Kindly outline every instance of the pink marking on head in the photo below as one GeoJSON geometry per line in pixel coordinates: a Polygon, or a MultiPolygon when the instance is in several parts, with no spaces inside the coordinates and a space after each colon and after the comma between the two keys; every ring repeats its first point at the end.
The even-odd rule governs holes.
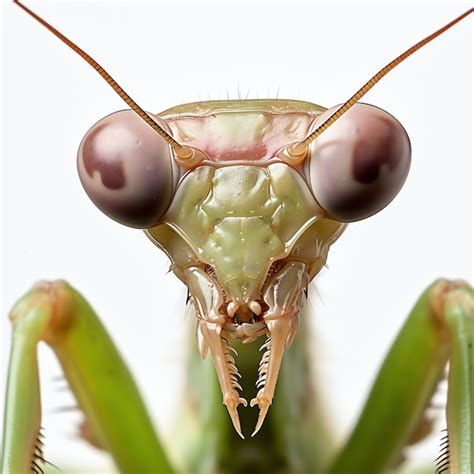
{"type": "Polygon", "coordinates": [[[229,112],[212,114],[202,117],[186,116],[167,119],[176,139],[180,142],[203,151],[208,157],[210,161],[220,162],[247,161],[265,161],[273,158],[278,150],[295,141],[303,139],[306,135],[314,119],[314,115],[303,113],[296,113],[277,114],[269,112],[250,112],[229,112]]]}

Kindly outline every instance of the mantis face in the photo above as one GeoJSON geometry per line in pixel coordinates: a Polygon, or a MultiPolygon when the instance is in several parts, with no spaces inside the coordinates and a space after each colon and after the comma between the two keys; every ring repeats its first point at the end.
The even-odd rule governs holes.
{"type": "Polygon", "coordinates": [[[323,136],[311,144],[303,159],[296,159],[287,152],[291,144],[301,141],[335,112],[307,102],[279,100],[255,100],[243,102],[221,101],[183,105],[161,113],[155,120],[181,144],[192,149],[191,161],[181,159],[167,143],[131,111],[121,111],[106,117],[93,126],[81,143],[78,158],[78,169],[83,186],[96,205],[109,216],[128,226],[143,228],[152,241],[169,256],[174,272],[187,286],[197,319],[197,341],[203,359],[211,351],[224,399],[237,432],[241,434],[237,406],[248,402],[239,396],[238,365],[230,353],[229,341],[232,337],[248,344],[263,336],[267,337],[257,379],[258,394],[250,403],[261,408],[255,434],[261,426],[273,397],[284,350],[293,340],[297,329],[299,309],[303,305],[308,285],[325,263],[330,245],[342,234],[347,222],[368,217],[387,205],[399,191],[407,175],[410,162],[410,144],[404,128],[387,113],[373,106],[357,104],[323,136]]]}

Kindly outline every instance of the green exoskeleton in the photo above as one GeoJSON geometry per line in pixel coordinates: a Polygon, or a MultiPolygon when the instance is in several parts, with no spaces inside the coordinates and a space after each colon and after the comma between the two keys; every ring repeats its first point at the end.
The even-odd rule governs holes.
{"type": "MultiPolygon", "coordinates": [[[[78,155],[78,174],[88,195],[106,215],[127,226],[141,229],[170,258],[172,271],[189,289],[189,311],[196,320],[196,340],[201,357],[211,355],[224,403],[237,433],[244,438],[239,417],[247,403],[260,409],[252,435],[261,429],[279,388],[277,381],[283,361],[297,334],[308,286],[326,263],[330,246],[341,236],[348,223],[370,217],[388,205],[402,187],[409,171],[411,150],[408,135],[397,119],[377,107],[356,103],[379,79],[414,51],[468,15],[472,9],[393,61],[341,106],[328,109],[307,102],[279,99],[208,101],[179,106],[156,115],[144,112],[96,62],[44,21],[37,18],[97,69],[133,110],[115,112],[96,123],[83,138],[78,155]],[[249,401],[241,395],[239,359],[231,354],[236,350],[248,351],[235,342],[248,344],[265,337],[259,362],[252,356],[257,391],[249,401]]],[[[441,469],[447,465],[455,472],[468,472],[472,467],[472,353],[472,296],[464,283],[442,281],[430,288],[415,308],[387,360],[360,421],[346,447],[332,461],[331,472],[377,472],[398,463],[402,447],[423,431],[424,412],[449,357],[451,362],[448,425],[451,455],[442,457],[441,469]],[[414,353],[418,354],[404,376],[419,387],[404,398],[397,383],[399,361],[414,353]],[[380,427],[374,427],[374,419],[393,432],[381,454],[364,455],[380,438],[380,427]],[[399,406],[394,409],[387,392],[397,394],[399,406]]],[[[120,469],[131,472],[148,468],[153,472],[172,471],[171,461],[155,439],[136,392],[125,379],[123,391],[130,397],[126,403],[118,395],[115,410],[133,405],[130,417],[140,421],[140,448],[131,443],[129,456],[125,448],[127,424],[119,435],[109,413],[110,390],[122,391],[120,378],[127,379],[126,369],[117,370],[117,381],[98,390],[101,362],[119,367],[118,355],[84,300],[65,284],[40,284],[11,314],[21,336],[14,340],[5,423],[4,468],[10,472],[29,466],[38,471],[42,455],[36,443],[39,421],[35,397],[16,408],[16,385],[35,378],[35,368],[27,365],[21,347],[31,359],[39,339],[45,340],[55,349],[91,430],[83,436],[112,453],[120,469]],[[24,413],[19,423],[18,410],[24,413]]],[[[314,461],[307,446],[298,461],[286,460],[285,468],[315,473],[327,468],[327,461],[314,461]]],[[[185,470],[205,470],[205,463],[183,464],[185,470]]],[[[292,433],[301,445],[315,438],[292,433]]],[[[291,375],[282,374],[282,383],[287,385],[291,375]]],[[[280,427],[281,440],[290,436],[280,427]]],[[[285,408],[280,400],[276,416],[285,408]]]]}

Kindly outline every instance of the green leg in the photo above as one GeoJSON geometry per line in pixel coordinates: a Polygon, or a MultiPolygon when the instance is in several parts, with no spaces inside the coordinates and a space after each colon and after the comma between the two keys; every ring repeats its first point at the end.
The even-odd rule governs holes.
{"type": "Polygon", "coordinates": [[[442,467],[449,463],[450,472],[464,474],[474,473],[474,343],[474,295],[472,290],[456,290],[447,295],[444,308],[446,322],[452,335],[452,347],[450,359],[450,363],[447,411],[447,421],[449,444],[449,458],[443,463],[438,464],[442,467]]]}
{"type": "Polygon", "coordinates": [[[173,470],[158,439],[134,381],[112,341],[92,309],[81,295],[64,282],[39,283],[18,302],[12,311],[13,337],[7,388],[1,473],[15,474],[35,472],[33,462],[40,464],[35,447],[39,433],[41,416],[39,382],[37,360],[37,344],[43,340],[55,351],[70,386],[83,412],[94,443],[109,451],[121,472],[152,472],[169,473],[173,470]]]}
{"type": "Polygon", "coordinates": [[[412,440],[418,437],[424,412],[443,374],[446,363],[450,360],[450,367],[447,418],[450,456],[445,461],[451,468],[451,472],[471,474],[473,453],[472,433],[474,428],[473,419],[473,373],[474,306],[473,291],[464,283],[441,280],[436,282],[425,291],[416,304],[396,339],[383,364],[361,415],[348,441],[330,468],[330,473],[368,473],[375,474],[396,466],[401,458],[403,448],[412,440]]]}

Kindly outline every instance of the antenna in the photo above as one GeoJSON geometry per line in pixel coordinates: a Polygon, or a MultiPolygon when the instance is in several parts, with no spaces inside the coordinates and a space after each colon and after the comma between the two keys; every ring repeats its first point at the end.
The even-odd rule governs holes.
{"type": "Polygon", "coordinates": [[[144,121],[157,133],[168,142],[175,152],[178,158],[183,160],[187,160],[193,157],[194,151],[190,148],[180,144],[168,133],[159,125],[154,121],[152,117],[139,106],[125,91],[110,75],[110,74],[87,53],[80,48],[73,42],[41,17],[17,0],[13,0],[16,4],[46,28],[51,32],[80,56],[100,74],[100,75],[137,115],[144,121]]]}
{"type": "Polygon", "coordinates": [[[470,14],[474,12],[474,8],[471,8],[458,17],[414,45],[393,60],[379,71],[350,98],[326,120],[309,135],[303,141],[292,144],[286,149],[286,153],[294,159],[299,160],[304,158],[311,143],[313,141],[330,126],[346,112],[362,97],[379,81],[389,72],[415,52],[449,29],[470,14]]]}

